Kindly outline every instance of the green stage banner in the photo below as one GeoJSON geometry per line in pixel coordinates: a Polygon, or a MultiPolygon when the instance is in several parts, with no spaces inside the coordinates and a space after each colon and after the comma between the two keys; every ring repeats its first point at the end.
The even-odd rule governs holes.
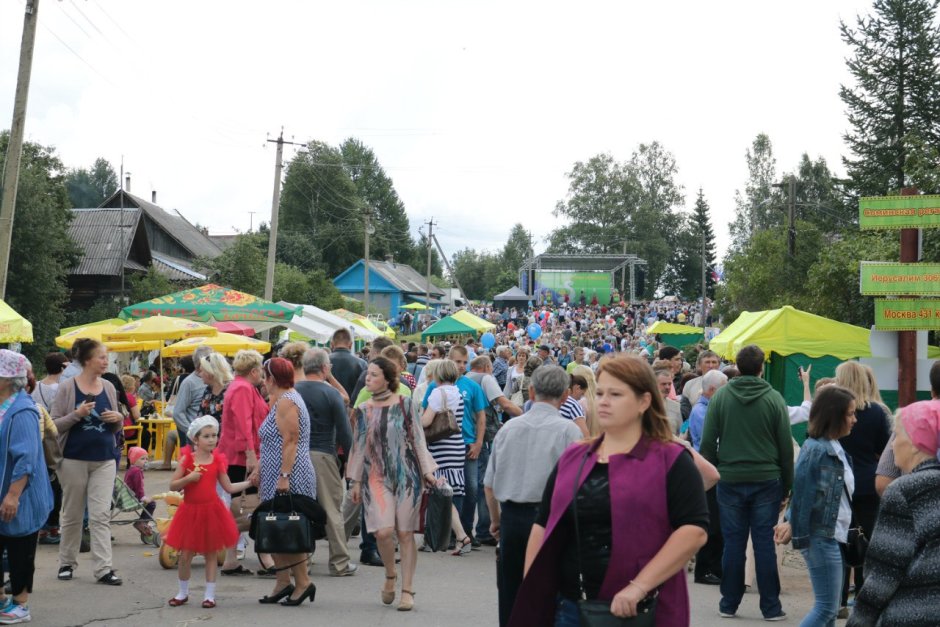
{"type": "Polygon", "coordinates": [[[859,223],[861,229],[891,229],[940,227],[940,195],[915,195],[911,196],[862,197],[859,202],[859,223]]]}
{"type": "Polygon", "coordinates": [[[915,330],[933,330],[940,329],[940,299],[875,299],[875,326],[877,330],[890,330],[894,331],[915,330]]]}
{"type": "Polygon", "coordinates": [[[538,293],[543,294],[547,290],[553,292],[556,298],[563,297],[566,293],[572,301],[577,301],[582,291],[586,298],[589,302],[595,296],[606,305],[611,293],[612,285],[611,272],[579,272],[547,271],[543,270],[535,272],[535,283],[538,293]]]}
{"type": "Polygon", "coordinates": [[[940,264],[934,263],[910,263],[878,262],[862,261],[861,265],[860,278],[860,294],[865,295],[877,295],[940,296],[940,264]]]}

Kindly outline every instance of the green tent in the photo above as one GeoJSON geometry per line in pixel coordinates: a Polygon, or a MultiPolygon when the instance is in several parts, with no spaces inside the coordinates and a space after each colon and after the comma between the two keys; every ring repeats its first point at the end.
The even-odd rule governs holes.
{"type": "Polygon", "coordinates": [[[440,320],[423,331],[421,335],[422,342],[431,337],[466,335],[477,336],[477,330],[452,316],[448,316],[440,320]]]}
{"type": "Polygon", "coordinates": [[[686,346],[697,343],[704,340],[704,329],[700,327],[696,327],[689,325],[671,323],[660,320],[651,325],[647,330],[647,334],[658,335],[660,340],[665,344],[681,349],[686,346]]]}

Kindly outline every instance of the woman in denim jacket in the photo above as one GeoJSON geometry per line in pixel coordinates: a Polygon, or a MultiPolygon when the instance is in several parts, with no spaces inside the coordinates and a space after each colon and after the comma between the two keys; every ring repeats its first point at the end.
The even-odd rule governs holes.
{"type": "Polygon", "coordinates": [[[815,605],[801,623],[801,627],[834,626],[839,608],[843,575],[843,559],[840,544],[846,543],[851,516],[850,494],[854,491],[854,476],[847,456],[838,441],[850,432],[855,423],[855,401],[853,393],[844,388],[832,385],[821,388],[813,402],[809,417],[808,436],[800,452],[795,471],[790,517],[793,547],[801,550],[807,564],[815,597],[815,605]]]}

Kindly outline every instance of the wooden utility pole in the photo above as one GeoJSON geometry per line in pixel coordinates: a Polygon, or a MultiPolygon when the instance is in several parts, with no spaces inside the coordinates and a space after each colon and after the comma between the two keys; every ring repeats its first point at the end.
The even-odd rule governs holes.
{"type": "Polygon", "coordinates": [[[277,143],[274,184],[272,201],[271,218],[264,290],[264,298],[270,302],[273,298],[274,270],[275,266],[277,237],[278,231],[279,202],[281,187],[283,144],[283,127],[277,140],[268,139],[267,141],[277,143]]]}
{"type": "Polygon", "coordinates": [[[370,309],[369,277],[370,273],[370,239],[373,229],[371,222],[372,213],[370,209],[363,210],[364,224],[364,299],[363,303],[365,315],[368,317],[370,309]]]}
{"type": "Polygon", "coordinates": [[[428,225],[427,248],[427,263],[425,303],[428,312],[430,309],[430,292],[432,261],[432,243],[434,222],[432,217],[426,224],[428,225]]]}
{"type": "MultiPolygon", "coordinates": [[[[898,362],[899,366],[898,379],[898,406],[903,407],[916,401],[917,368],[916,339],[917,331],[898,331],[898,362]]],[[[905,228],[900,231],[900,263],[910,263],[919,261],[919,229],[913,228],[905,228]]],[[[899,195],[906,196],[917,195],[919,191],[915,188],[902,188],[899,195]]]]}
{"type": "Polygon", "coordinates": [[[442,258],[442,260],[459,292],[464,301],[469,304],[469,300],[466,294],[463,290],[456,275],[447,258],[436,236],[434,236],[433,240],[442,258]]]}
{"type": "Polygon", "coordinates": [[[27,0],[26,4],[17,81],[14,99],[13,117],[3,172],[2,191],[0,198],[0,299],[5,298],[18,182],[19,167],[21,158],[27,105],[37,22],[39,0],[27,0]]]}
{"type": "Polygon", "coordinates": [[[795,225],[795,212],[796,200],[795,196],[796,188],[796,184],[795,177],[791,175],[788,181],[788,252],[791,259],[795,257],[796,228],[795,225]]]}

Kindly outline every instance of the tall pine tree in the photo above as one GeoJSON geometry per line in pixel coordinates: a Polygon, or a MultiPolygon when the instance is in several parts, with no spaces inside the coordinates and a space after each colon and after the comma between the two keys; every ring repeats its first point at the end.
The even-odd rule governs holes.
{"type": "MultiPolygon", "coordinates": [[[[716,259],[716,252],[715,235],[711,224],[710,207],[704,196],[702,188],[700,186],[693,210],[692,221],[696,233],[700,238],[702,245],[699,250],[700,258],[704,257],[705,264],[706,292],[708,298],[714,299],[715,280],[713,275],[716,259]],[[702,255],[702,246],[705,250],[702,255]]],[[[702,271],[699,264],[699,271],[702,271]]]]}
{"type": "Polygon", "coordinates": [[[841,86],[840,96],[847,108],[850,130],[843,136],[853,155],[844,159],[852,190],[857,195],[882,195],[896,191],[910,183],[909,165],[914,161],[922,168],[923,147],[932,148],[940,144],[940,72],[936,63],[940,53],[940,30],[936,23],[936,10],[940,0],[874,0],[872,16],[858,17],[855,29],[842,22],[840,28],[843,40],[854,49],[854,55],[847,60],[847,66],[855,81],[855,87],[841,86]]]}

